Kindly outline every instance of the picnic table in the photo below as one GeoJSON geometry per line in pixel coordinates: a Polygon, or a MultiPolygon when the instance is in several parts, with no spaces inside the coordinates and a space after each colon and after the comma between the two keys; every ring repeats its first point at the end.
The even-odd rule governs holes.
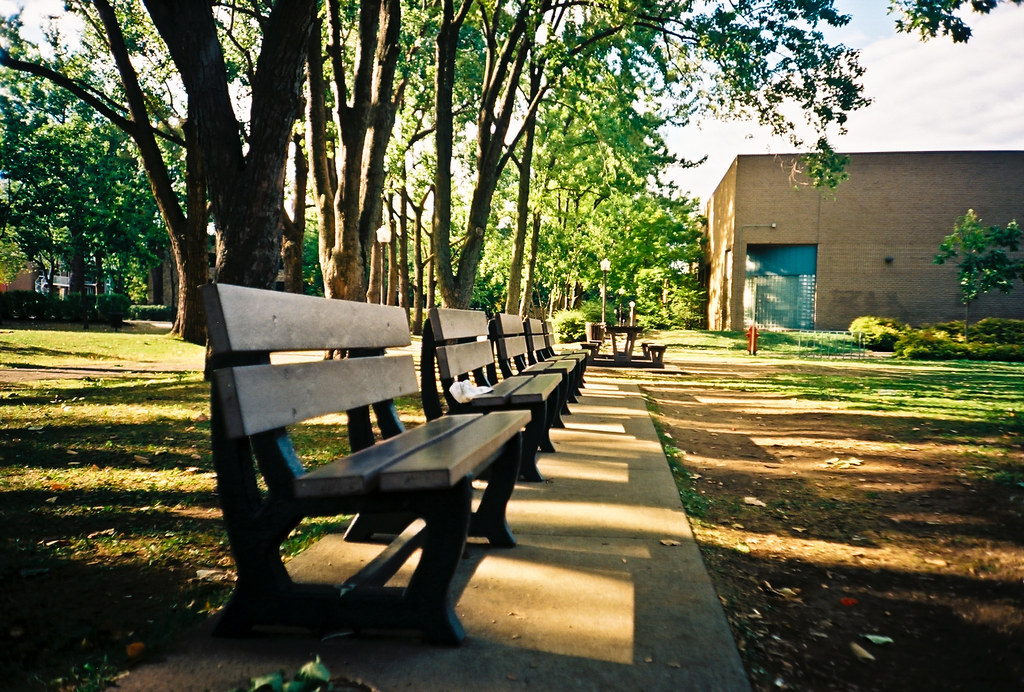
{"type": "Polygon", "coordinates": [[[637,336],[643,331],[643,327],[632,325],[607,325],[605,330],[610,339],[612,347],[614,362],[628,364],[632,361],[633,353],[635,347],[637,336]],[[621,347],[617,339],[617,335],[623,337],[621,347]]]}

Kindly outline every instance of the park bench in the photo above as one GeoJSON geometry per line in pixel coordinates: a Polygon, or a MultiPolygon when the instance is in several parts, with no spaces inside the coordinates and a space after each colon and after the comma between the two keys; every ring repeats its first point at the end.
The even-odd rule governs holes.
{"type": "Polygon", "coordinates": [[[218,636],[242,636],[259,626],[298,626],[320,631],[380,629],[420,630],[431,643],[457,644],[465,633],[453,609],[449,589],[469,536],[485,537],[492,546],[511,547],[516,543],[504,514],[517,478],[522,432],[530,417],[521,411],[451,416],[405,430],[392,399],[418,391],[412,354],[387,355],[385,349],[407,347],[411,343],[406,314],[401,308],[334,300],[220,284],[202,287],[210,344],[207,373],[211,383],[211,439],[220,501],[237,571],[236,587],[213,632],[218,636]],[[389,532],[377,556],[342,583],[294,583],[282,563],[280,545],[304,518],[354,514],[362,529],[346,541],[389,532]],[[311,470],[303,463],[289,427],[312,418],[346,412],[351,454],[311,470]],[[419,560],[404,586],[391,579],[419,548],[419,560]],[[487,472],[488,481],[474,513],[472,481],[487,472]],[[313,356],[297,363],[293,351],[311,351],[313,356]],[[381,440],[377,440],[369,415],[372,408],[381,440]],[[345,357],[324,359],[325,350],[345,357]]]}
{"type": "Polygon", "coordinates": [[[490,337],[493,344],[499,370],[502,376],[507,378],[519,375],[557,374],[562,379],[558,393],[558,408],[559,415],[554,422],[554,427],[564,427],[559,416],[571,414],[567,403],[576,401],[575,363],[557,362],[553,360],[530,362],[524,323],[517,315],[499,313],[490,321],[490,337]]]}
{"type": "Polygon", "coordinates": [[[584,384],[584,376],[588,361],[588,353],[582,350],[575,352],[556,353],[554,349],[554,342],[550,327],[547,322],[536,318],[527,318],[523,322],[527,345],[527,359],[531,365],[541,363],[561,363],[563,367],[571,367],[571,400],[576,402],[576,396],[584,384]]]}
{"type": "Polygon", "coordinates": [[[663,344],[645,341],[641,343],[643,355],[647,358],[655,365],[661,367],[663,366],[664,353],[665,353],[667,347],[663,344]]]}
{"type": "Polygon", "coordinates": [[[449,414],[514,410],[528,410],[531,418],[524,432],[520,476],[525,481],[543,481],[536,463],[537,452],[555,452],[548,430],[558,422],[559,410],[558,389],[562,381],[560,374],[546,374],[533,376],[513,375],[499,381],[489,334],[487,317],[482,311],[432,308],[423,328],[420,368],[422,404],[428,421],[444,416],[446,407],[449,414]],[[462,402],[451,390],[457,381],[488,389],[462,402]]]}

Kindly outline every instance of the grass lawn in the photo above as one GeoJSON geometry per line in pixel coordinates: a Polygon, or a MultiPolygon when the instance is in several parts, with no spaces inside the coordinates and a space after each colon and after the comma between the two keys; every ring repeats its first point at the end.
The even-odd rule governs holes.
{"type": "MultiPolygon", "coordinates": [[[[820,645],[814,632],[831,636],[818,611],[807,608],[811,590],[874,555],[914,555],[917,563],[877,563],[892,574],[922,574],[946,589],[942,568],[917,559],[927,554],[955,569],[966,597],[986,606],[984,596],[967,588],[975,581],[1001,591],[1024,539],[1005,535],[1023,524],[1024,366],[980,363],[903,363],[886,359],[796,360],[792,342],[767,343],[757,359],[746,355],[742,334],[684,333],[662,334],[674,370],[635,374],[651,400],[690,515],[755,688],[781,689],[776,680],[823,690],[859,672],[815,657],[849,655],[820,645]],[[1002,532],[989,528],[982,515],[964,510],[947,527],[942,497],[915,486],[898,497],[895,484],[947,482],[990,504],[992,515],[1005,520],[1002,532]],[[837,545],[836,554],[814,556],[809,544],[837,545]],[[832,673],[832,678],[805,673],[816,667],[832,673]],[[783,413],[769,413],[768,404],[785,404],[783,413]],[[902,470],[884,465],[893,457],[901,460],[902,470]],[[786,575],[802,567],[809,580],[786,575]],[[802,606],[789,598],[803,588],[802,606]],[[765,506],[745,503],[753,496],[765,506]]],[[[7,323],[0,326],[0,642],[0,689],[98,690],[134,660],[152,655],[176,635],[220,605],[230,590],[232,563],[220,518],[209,446],[208,388],[202,378],[203,348],[132,326],[114,334],[109,328],[51,327],[7,323]]],[[[320,419],[297,433],[297,446],[314,465],[346,452],[341,418],[320,419]]],[[[300,526],[288,550],[295,551],[332,526],[329,521],[300,526]]],[[[422,420],[415,399],[399,402],[406,422],[422,420]]]]}

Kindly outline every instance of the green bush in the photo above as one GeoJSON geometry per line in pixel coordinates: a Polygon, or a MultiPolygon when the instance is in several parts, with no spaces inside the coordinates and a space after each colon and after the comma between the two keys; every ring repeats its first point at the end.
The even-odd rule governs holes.
{"type": "Polygon", "coordinates": [[[871,316],[863,316],[855,319],[849,326],[849,331],[862,334],[864,341],[864,346],[871,350],[878,351],[892,351],[897,341],[908,328],[906,324],[899,320],[894,318],[871,316]]]}
{"type": "Polygon", "coordinates": [[[43,319],[46,311],[47,297],[34,291],[8,291],[6,295],[5,306],[7,311],[3,317],[15,319],[43,319]]]}
{"type": "Polygon", "coordinates": [[[910,330],[903,334],[894,346],[894,355],[901,358],[925,360],[950,360],[954,359],[1017,362],[1024,362],[1024,342],[1008,343],[995,343],[978,340],[963,341],[961,322],[959,333],[956,328],[957,323],[943,323],[918,330],[910,330]]]}
{"type": "Polygon", "coordinates": [[[969,339],[991,344],[999,344],[1020,345],[1024,344],[1024,320],[997,318],[985,318],[970,326],[969,339]]]}
{"type": "Polygon", "coordinates": [[[127,316],[130,305],[130,300],[126,295],[108,293],[97,295],[96,302],[96,309],[101,319],[109,320],[112,314],[119,314],[123,317],[127,316]]]}
{"type": "Polygon", "coordinates": [[[569,310],[555,313],[552,317],[552,326],[557,341],[563,343],[567,342],[586,341],[585,323],[588,321],[583,311],[579,310],[569,310]]]}
{"type": "Polygon", "coordinates": [[[135,320],[158,321],[173,321],[175,316],[171,307],[166,305],[134,305],[130,307],[128,314],[130,318],[135,320]]]}
{"type": "MultiPolygon", "coordinates": [[[[49,294],[41,294],[34,291],[11,291],[4,294],[0,310],[4,319],[32,319],[54,321],[82,321],[84,316],[82,312],[86,312],[89,320],[96,320],[98,316],[96,309],[96,296],[88,294],[83,298],[81,294],[72,294],[62,297],[55,293],[49,294]]],[[[127,300],[123,295],[118,297],[127,300]]]]}

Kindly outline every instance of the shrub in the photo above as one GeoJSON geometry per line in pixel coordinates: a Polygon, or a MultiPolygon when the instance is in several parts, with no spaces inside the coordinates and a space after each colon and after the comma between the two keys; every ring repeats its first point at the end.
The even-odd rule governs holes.
{"type": "Polygon", "coordinates": [[[930,328],[906,331],[895,343],[893,351],[896,357],[911,359],[935,360],[966,359],[968,351],[964,344],[953,339],[947,331],[930,328]]]}
{"type": "Polygon", "coordinates": [[[585,314],[580,310],[568,310],[555,313],[552,317],[552,327],[555,333],[556,340],[559,342],[565,342],[582,341],[586,340],[585,326],[586,320],[585,314]]]}
{"type": "Polygon", "coordinates": [[[87,317],[91,321],[97,320],[96,305],[96,296],[92,294],[70,294],[61,301],[61,313],[58,319],[65,321],[81,321],[87,317]]]}
{"type": "Polygon", "coordinates": [[[970,326],[969,339],[991,344],[999,344],[1020,345],[1024,344],[1024,320],[997,318],[985,318],[970,326]]]}
{"type": "Polygon", "coordinates": [[[96,310],[100,317],[105,320],[109,320],[112,314],[119,314],[123,317],[127,316],[128,311],[130,307],[130,299],[126,296],[120,294],[106,293],[96,297],[96,310]]]}
{"type": "Polygon", "coordinates": [[[899,320],[894,318],[871,316],[863,316],[855,319],[849,326],[849,331],[862,334],[864,339],[864,345],[871,350],[878,351],[892,351],[897,341],[908,328],[906,324],[899,320]]]}
{"type": "Polygon", "coordinates": [[[962,332],[957,333],[955,323],[946,323],[918,330],[910,330],[903,334],[897,342],[894,349],[894,355],[901,358],[928,360],[943,360],[960,359],[1017,362],[1024,362],[1024,342],[1010,343],[995,343],[971,340],[965,342],[962,337],[962,332]]]}
{"type": "Polygon", "coordinates": [[[158,321],[173,321],[175,316],[171,307],[166,305],[132,305],[129,310],[129,317],[135,320],[158,321]]]}

